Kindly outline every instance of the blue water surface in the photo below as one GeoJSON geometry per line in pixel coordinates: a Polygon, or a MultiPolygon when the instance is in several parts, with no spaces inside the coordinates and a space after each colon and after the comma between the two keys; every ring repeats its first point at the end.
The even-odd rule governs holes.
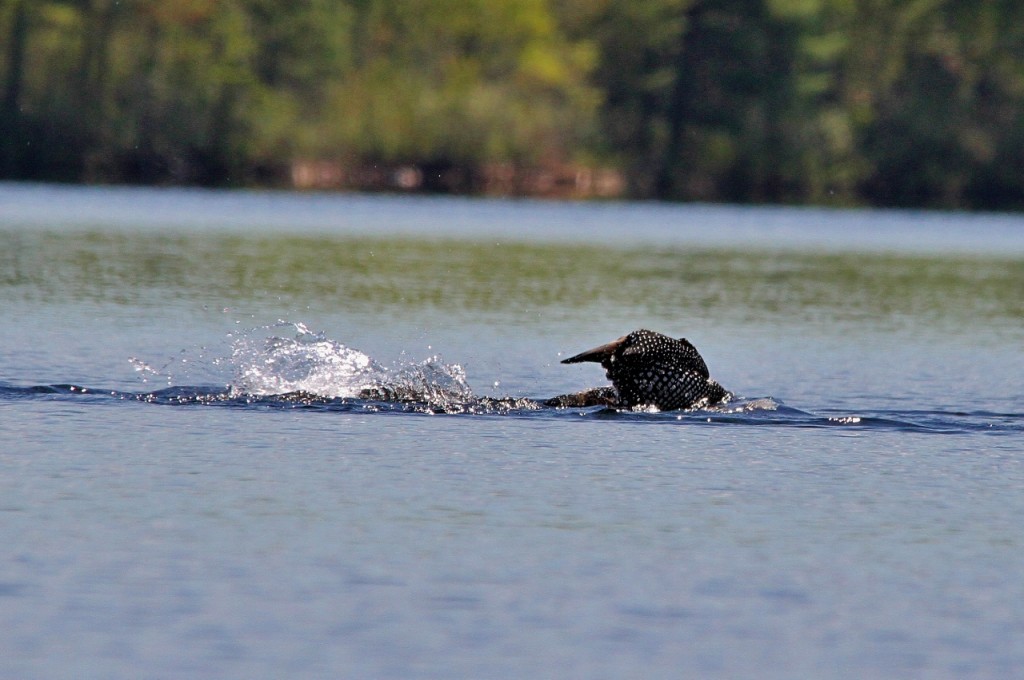
{"type": "Polygon", "coordinates": [[[0,546],[0,677],[207,678],[354,677],[393,678],[1011,678],[1024,674],[1024,325],[1024,220],[1015,216],[487,200],[0,185],[0,546]],[[735,399],[722,407],[680,413],[538,408],[535,400],[604,382],[598,366],[559,364],[560,359],[641,326],[690,338],[735,399]],[[382,382],[416,389],[421,398],[397,403],[361,398],[359,388],[382,382]]]}

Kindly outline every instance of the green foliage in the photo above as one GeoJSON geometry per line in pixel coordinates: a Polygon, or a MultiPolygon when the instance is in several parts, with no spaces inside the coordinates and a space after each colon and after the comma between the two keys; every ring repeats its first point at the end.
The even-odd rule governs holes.
{"type": "Polygon", "coordinates": [[[485,166],[558,167],[573,163],[619,167],[632,196],[686,200],[897,205],[1024,209],[1024,5],[996,0],[363,0],[0,0],[0,178],[236,184],[280,182],[293,159],[324,159],[350,166],[376,164],[476,170],[485,166]]]}
{"type": "Polygon", "coordinates": [[[354,42],[357,66],[337,84],[330,108],[341,119],[332,141],[345,151],[364,158],[395,162],[451,162],[471,164],[493,161],[538,161],[545,157],[565,158],[585,141],[598,101],[586,78],[592,53],[585,44],[568,42],[557,26],[545,0],[368,0],[360,10],[354,42]]]}

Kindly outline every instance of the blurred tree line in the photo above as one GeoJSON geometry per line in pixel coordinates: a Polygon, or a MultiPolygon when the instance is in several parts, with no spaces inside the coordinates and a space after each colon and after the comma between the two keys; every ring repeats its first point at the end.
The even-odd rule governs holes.
{"type": "Polygon", "coordinates": [[[630,196],[709,201],[857,204],[1008,209],[1024,208],[1024,4],[1011,0],[289,0],[0,0],[0,177],[48,180],[236,185],[281,183],[294,159],[326,159],[345,167],[408,165],[431,173],[459,169],[469,177],[484,167],[611,167],[621,169],[630,196]]]}

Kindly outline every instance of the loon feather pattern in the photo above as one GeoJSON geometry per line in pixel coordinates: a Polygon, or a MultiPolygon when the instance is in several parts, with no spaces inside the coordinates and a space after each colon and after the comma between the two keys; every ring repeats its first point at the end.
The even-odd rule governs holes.
{"type": "Polygon", "coordinates": [[[561,363],[597,362],[604,367],[617,395],[616,406],[627,408],[652,406],[664,411],[689,408],[721,402],[729,396],[729,392],[711,378],[705,362],[695,347],[684,338],[676,339],[650,330],[640,329],[618,339],[565,359],[561,363]]]}

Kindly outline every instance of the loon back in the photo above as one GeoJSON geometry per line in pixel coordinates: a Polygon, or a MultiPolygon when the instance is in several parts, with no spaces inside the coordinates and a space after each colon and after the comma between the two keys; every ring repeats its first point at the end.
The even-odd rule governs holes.
{"type": "Polygon", "coordinates": [[[663,411],[690,408],[694,406],[718,403],[730,394],[710,377],[706,364],[695,347],[684,338],[677,339],[641,328],[616,340],[565,359],[561,363],[597,362],[603,366],[618,395],[618,405],[627,408],[638,406],[654,406],[663,411]]]}

